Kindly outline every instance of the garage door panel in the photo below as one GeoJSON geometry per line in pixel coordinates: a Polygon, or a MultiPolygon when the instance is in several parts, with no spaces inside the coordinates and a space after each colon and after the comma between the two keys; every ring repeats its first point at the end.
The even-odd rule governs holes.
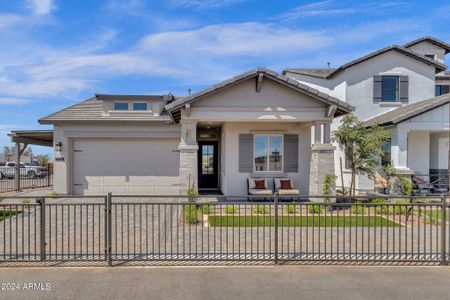
{"type": "Polygon", "coordinates": [[[144,140],[140,141],[120,140],[110,140],[98,141],[92,140],[74,141],[74,192],[81,194],[104,194],[110,192],[118,194],[178,194],[178,187],[179,155],[176,151],[179,140],[144,140]]]}

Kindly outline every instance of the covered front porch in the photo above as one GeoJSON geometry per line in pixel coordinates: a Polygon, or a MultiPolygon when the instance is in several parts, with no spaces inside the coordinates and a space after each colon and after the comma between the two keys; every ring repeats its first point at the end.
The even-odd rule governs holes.
{"type": "Polygon", "coordinates": [[[395,123],[392,127],[391,154],[392,163],[398,173],[414,175],[418,182],[423,181],[423,186],[429,185],[427,189],[439,193],[448,191],[449,161],[449,144],[450,128],[448,95],[445,95],[437,105],[420,110],[410,117],[395,123]]]}
{"type": "Polygon", "coordinates": [[[193,186],[201,191],[216,191],[227,195],[238,196],[248,195],[247,179],[252,178],[267,178],[268,188],[273,189],[273,178],[290,178],[303,194],[322,195],[322,184],[326,174],[334,174],[334,149],[330,141],[330,126],[333,118],[350,111],[352,107],[345,103],[265,69],[257,69],[228,80],[213,87],[169,104],[167,108],[174,121],[181,124],[180,159],[180,194],[185,194],[189,187],[193,186]]]}

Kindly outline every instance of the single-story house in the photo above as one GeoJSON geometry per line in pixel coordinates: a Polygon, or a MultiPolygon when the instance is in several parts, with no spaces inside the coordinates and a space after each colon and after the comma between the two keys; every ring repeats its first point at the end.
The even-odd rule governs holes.
{"type": "Polygon", "coordinates": [[[333,119],[355,110],[352,105],[311,87],[267,69],[257,68],[183,98],[179,98],[172,95],[98,95],[38,120],[42,124],[52,124],[55,149],[54,178],[54,189],[57,193],[82,195],[111,193],[122,194],[185,194],[190,184],[200,190],[239,196],[247,194],[247,178],[268,178],[270,184],[273,178],[290,177],[303,194],[321,195],[323,180],[326,174],[334,174],[334,149],[330,141],[330,125],[333,119]]]}

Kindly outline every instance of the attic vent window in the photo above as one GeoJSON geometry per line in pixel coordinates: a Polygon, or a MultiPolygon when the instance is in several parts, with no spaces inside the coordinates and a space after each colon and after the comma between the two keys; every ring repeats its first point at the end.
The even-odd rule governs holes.
{"type": "Polygon", "coordinates": [[[436,60],[436,58],[435,54],[425,54],[425,57],[435,60],[436,60]]]}
{"type": "Polygon", "coordinates": [[[114,110],[123,111],[129,110],[129,104],[126,102],[115,102],[114,105],[114,110]]]}

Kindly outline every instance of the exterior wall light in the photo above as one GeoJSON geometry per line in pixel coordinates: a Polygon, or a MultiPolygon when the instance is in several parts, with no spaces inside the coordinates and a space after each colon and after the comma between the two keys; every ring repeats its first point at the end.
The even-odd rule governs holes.
{"type": "Polygon", "coordinates": [[[59,142],[55,143],[55,151],[60,152],[62,151],[62,142],[59,142]]]}

